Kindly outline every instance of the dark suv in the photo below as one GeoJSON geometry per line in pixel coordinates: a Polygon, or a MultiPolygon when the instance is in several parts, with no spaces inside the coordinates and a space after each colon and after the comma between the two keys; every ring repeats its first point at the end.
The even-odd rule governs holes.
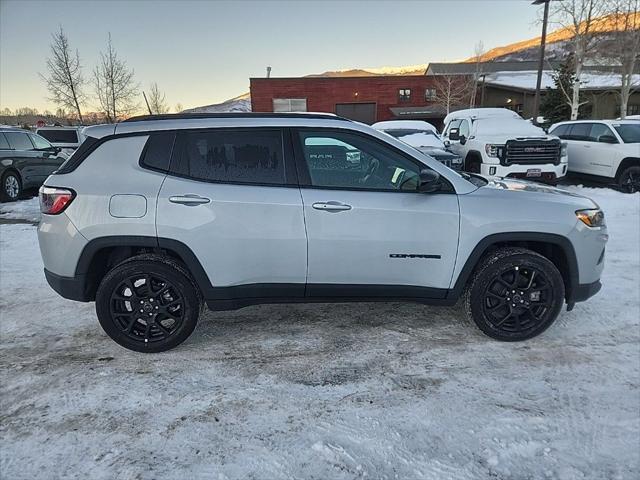
{"type": "Polygon", "coordinates": [[[58,169],[63,162],[67,159],[67,155],[61,154],[60,148],[52,146],[47,140],[40,136],[31,132],[16,128],[0,128],[0,201],[13,201],[18,200],[24,190],[39,187],[51,173],[58,169]]]}

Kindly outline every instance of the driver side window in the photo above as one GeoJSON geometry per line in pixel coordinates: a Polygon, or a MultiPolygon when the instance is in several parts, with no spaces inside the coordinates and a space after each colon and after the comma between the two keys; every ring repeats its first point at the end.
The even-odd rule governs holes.
{"type": "Polygon", "coordinates": [[[390,191],[418,191],[420,166],[401,154],[374,141],[358,135],[344,132],[322,131],[301,131],[299,135],[304,157],[310,176],[312,185],[316,187],[358,189],[390,191]]]}

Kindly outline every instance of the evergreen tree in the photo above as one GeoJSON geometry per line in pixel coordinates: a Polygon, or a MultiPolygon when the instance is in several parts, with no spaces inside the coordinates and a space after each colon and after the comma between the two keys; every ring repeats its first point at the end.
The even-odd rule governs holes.
{"type": "MultiPolygon", "coordinates": [[[[554,84],[553,88],[547,87],[546,92],[540,106],[540,114],[545,118],[545,126],[549,126],[555,123],[571,119],[571,104],[569,100],[572,96],[575,79],[575,69],[573,63],[573,57],[571,56],[553,71],[552,76],[554,84]]],[[[587,102],[584,101],[584,97],[581,93],[580,98],[579,118],[584,118],[587,102]]]]}

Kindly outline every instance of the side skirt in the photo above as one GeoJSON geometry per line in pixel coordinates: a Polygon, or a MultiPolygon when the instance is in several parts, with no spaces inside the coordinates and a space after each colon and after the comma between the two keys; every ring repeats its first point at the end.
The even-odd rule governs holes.
{"type": "Polygon", "coordinates": [[[458,300],[450,295],[450,290],[415,286],[385,285],[310,284],[274,284],[253,284],[234,287],[218,287],[212,288],[206,302],[209,309],[217,311],[234,310],[252,305],[269,304],[308,303],[388,302],[405,302],[435,305],[452,305],[458,300]]]}

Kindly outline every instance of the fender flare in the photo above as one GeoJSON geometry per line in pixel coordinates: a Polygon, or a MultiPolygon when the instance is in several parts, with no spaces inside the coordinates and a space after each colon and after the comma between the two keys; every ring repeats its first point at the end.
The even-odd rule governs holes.
{"type": "Polygon", "coordinates": [[[567,303],[571,304],[574,298],[576,289],[579,283],[578,268],[578,264],[577,259],[573,245],[568,238],[557,234],[534,232],[507,232],[489,235],[485,237],[476,245],[467,259],[456,280],[452,290],[450,290],[452,297],[457,299],[461,296],[475,268],[491,246],[502,243],[511,242],[533,242],[550,244],[560,247],[565,255],[567,262],[568,270],[566,279],[566,297],[567,303]]]}

